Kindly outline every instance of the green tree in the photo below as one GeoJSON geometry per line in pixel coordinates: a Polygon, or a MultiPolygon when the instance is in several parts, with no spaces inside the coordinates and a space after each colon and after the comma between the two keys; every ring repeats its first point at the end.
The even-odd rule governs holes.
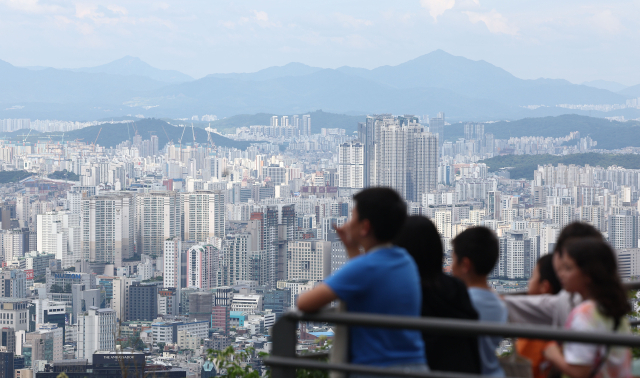
{"type": "MultiPolygon", "coordinates": [[[[207,352],[207,356],[209,360],[213,361],[219,376],[225,378],[260,378],[259,372],[252,369],[250,365],[250,362],[253,356],[254,348],[247,348],[244,350],[237,352],[230,346],[223,350],[215,350],[209,349],[207,352]]],[[[262,352],[259,356],[265,356],[262,352]]]]}
{"type": "Polygon", "coordinates": [[[163,342],[159,342],[158,344],[157,342],[157,346],[160,351],[163,351],[166,345],[167,344],[163,342]]]}

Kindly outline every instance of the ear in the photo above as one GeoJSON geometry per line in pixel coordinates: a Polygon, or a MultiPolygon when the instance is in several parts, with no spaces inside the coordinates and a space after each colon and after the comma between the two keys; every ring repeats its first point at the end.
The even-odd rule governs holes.
{"type": "Polygon", "coordinates": [[[473,266],[469,258],[467,257],[463,257],[460,262],[460,264],[464,273],[467,274],[473,272],[473,266]]]}
{"type": "Polygon", "coordinates": [[[361,237],[365,237],[371,234],[371,224],[369,220],[370,219],[365,219],[361,222],[360,235],[361,237]]]}
{"type": "Polygon", "coordinates": [[[552,292],[552,287],[549,281],[545,279],[540,283],[541,292],[544,293],[551,294],[552,292]]]}

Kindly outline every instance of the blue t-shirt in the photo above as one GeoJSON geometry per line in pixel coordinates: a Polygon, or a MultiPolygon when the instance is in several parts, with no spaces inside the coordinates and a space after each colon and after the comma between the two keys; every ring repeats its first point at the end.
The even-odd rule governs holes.
{"type": "MultiPolygon", "coordinates": [[[[506,323],[508,315],[507,308],[500,298],[492,291],[484,289],[471,287],[468,290],[471,301],[479,316],[479,321],[506,323]]],[[[482,368],[482,375],[500,377],[504,377],[505,374],[496,355],[496,350],[503,338],[499,336],[479,336],[478,338],[480,355],[482,368]]]]}
{"type": "MultiPolygon", "coordinates": [[[[339,270],[324,281],[347,306],[348,312],[414,316],[421,316],[421,289],[419,275],[416,264],[404,249],[397,247],[383,247],[351,260],[339,270]]],[[[419,330],[404,330],[389,328],[377,328],[353,326],[350,329],[349,346],[351,363],[384,366],[408,363],[426,363],[422,337],[419,330]]]]}

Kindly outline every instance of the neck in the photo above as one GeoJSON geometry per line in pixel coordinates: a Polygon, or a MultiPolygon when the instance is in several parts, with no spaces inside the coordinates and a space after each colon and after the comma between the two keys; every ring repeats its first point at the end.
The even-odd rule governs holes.
{"type": "Polygon", "coordinates": [[[370,251],[370,250],[379,246],[388,243],[378,241],[378,240],[371,238],[373,239],[365,239],[361,241],[361,245],[366,253],[370,251]]]}
{"type": "Polygon", "coordinates": [[[473,276],[463,277],[464,284],[465,283],[468,288],[471,288],[490,289],[487,283],[486,277],[473,276]]]}

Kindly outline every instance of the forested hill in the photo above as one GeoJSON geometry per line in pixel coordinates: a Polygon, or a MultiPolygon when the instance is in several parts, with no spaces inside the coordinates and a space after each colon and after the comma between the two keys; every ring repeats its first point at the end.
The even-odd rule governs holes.
{"type": "Polygon", "coordinates": [[[561,163],[567,165],[571,164],[607,167],[614,165],[630,169],[640,169],[640,155],[626,154],[611,154],[586,153],[582,154],[574,154],[562,156],[558,156],[546,154],[542,155],[511,155],[499,156],[479,161],[488,165],[489,172],[494,172],[502,168],[513,167],[509,170],[511,179],[533,179],[534,172],[539,165],[544,165],[551,164],[555,166],[561,163]]]}
{"type": "MultiPolygon", "coordinates": [[[[599,143],[596,148],[603,149],[616,149],[631,146],[640,148],[640,121],[617,122],[601,118],[574,115],[563,115],[554,117],[526,118],[509,122],[485,123],[485,133],[493,133],[496,139],[507,139],[511,137],[533,136],[554,137],[563,137],[574,131],[579,131],[582,138],[588,136],[599,143]]],[[[464,123],[455,123],[445,129],[445,139],[451,141],[464,137],[464,123]]]]}
{"type": "MultiPolygon", "coordinates": [[[[85,143],[92,143],[97,139],[97,144],[102,146],[113,147],[126,140],[131,140],[136,132],[144,139],[149,139],[151,134],[158,136],[159,148],[163,148],[170,139],[177,144],[182,139],[183,144],[191,143],[195,141],[200,144],[208,144],[208,134],[203,128],[191,128],[190,123],[186,129],[171,125],[161,120],[150,118],[140,120],[133,123],[121,123],[111,124],[107,123],[88,127],[64,133],[64,141],[79,139],[85,143]]],[[[3,133],[3,137],[16,141],[33,143],[50,138],[54,142],[60,141],[63,137],[60,132],[50,133],[40,133],[33,131],[25,138],[28,130],[19,130],[12,133],[3,133]]],[[[233,147],[240,149],[245,149],[250,146],[249,142],[232,140],[219,134],[211,133],[210,136],[216,146],[233,147]]]]}

